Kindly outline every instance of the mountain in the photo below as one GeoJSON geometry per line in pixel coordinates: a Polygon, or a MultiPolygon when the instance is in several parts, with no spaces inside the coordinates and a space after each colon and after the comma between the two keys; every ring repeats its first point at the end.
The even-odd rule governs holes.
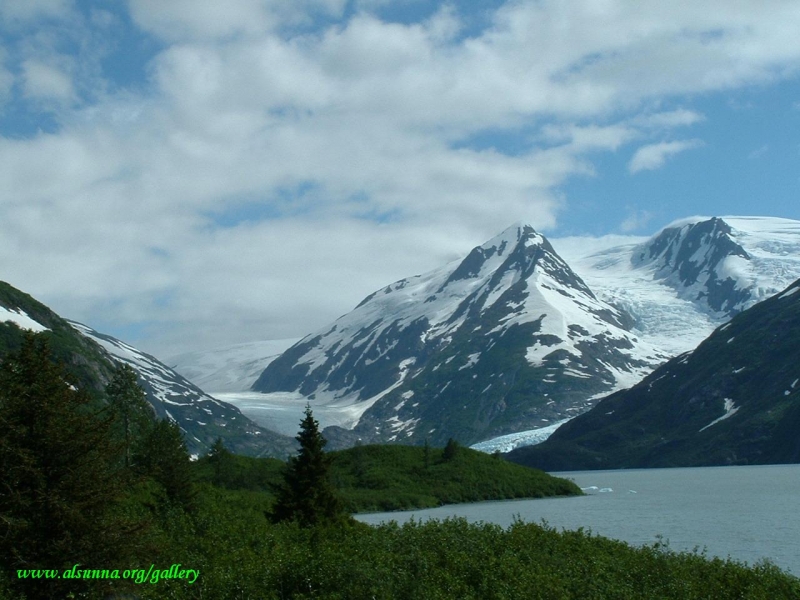
{"type": "Polygon", "coordinates": [[[514,462],[551,470],[615,469],[623,468],[747,464],[800,463],[800,283],[799,279],[780,293],[742,312],[720,327],[694,350],[674,358],[629,390],[617,392],[600,401],[593,409],[563,425],[546,441],[539,445],[514,450],[507,457],[514,462]]]}
{"type": "Polygon", "coordinates": [[[466,444],[511,432],[540,427],[587,410],[598,396],[634,383],[666,358],[631,331],[634,321],[626,311],[601,300],[555,251],[548,240],[528,225],[516,224],[472,251],[464,259],[425,274],[398,281],[368,296],[353,310],[329,326],[300,340],[267,366],[252,388],[261,393],[297,392],[316,405],[340,407],[350,415],[351,430],[331,426],[324,431],[334,446],[351,445],[357,441],[421,443],[427,439],[434,445],[443,445],[451,436],[466,444]]]}
{"type": "Polygon", "coordinates": [[[258,456],[272,455],[284,458],[294,445],[293,440],[259,427],[233,406],[216,400],[161,363],[155,358],[111,337],[99,333],[84,325],[66,320],[35,299],[4,282],[0,282],[0,356],[19,348],[25,330],[46,333],[54,356],[65,364],[81,386],[90,391],[98,402],[104,401],[104,392],[118,361],[130,364],[137,372],[148,400],[159,418],[169,418],[179,424],[190,452],[196,454],[205,454],[218,437],[222,437],[227,447],[234,452],[258,456]]]}
{"type": "Polygon", "coordinates": [[[800,221],[770,217],[726,217],[692,217],[671,223],[651,237],[608,236],[604,238],[570,238],[553,240],[554,245],[559,252],[600,298],[628,312],[635,320],[634,330],[644,339],[671,356],[693,349],[717,327],[738,313],[779,292],[800,276],[800,221]]]}
{"type": "Polygon", "coordinates": [[[19,350],[26,330],[48,335],[52,355],[66,366],[79,385],[94,397],[99,400],[115,369],[114,361],[105,351],[92,341],[76,333],[69,323],[43,304],[5,282],[0,281],[0,358],[6,354],[19,350]]]}
{"type": "Polygon", "coordinates": [[[107,351],[114,361],[130,365],[139,375],[141,384],[159,419],[167,418],[178,423],[183,431],[187,445],[203,454],[208,451],[218,437],[222,438],[227,448],[233,452],[246,455],[284,457],[291,452],[295,445],[292,439],[260,427],[243,414],[237,407],[214,398],[178,373],[155,358],[115,338],[98,332],[83,324],[71,321],[70,325],[83,336],[94,341],[107,351]]]}

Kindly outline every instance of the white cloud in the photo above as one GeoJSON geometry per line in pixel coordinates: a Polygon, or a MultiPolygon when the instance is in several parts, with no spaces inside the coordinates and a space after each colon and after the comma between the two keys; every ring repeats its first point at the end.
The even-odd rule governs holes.
{"type": "Polygon", "coordinates": [[[61,102],[69,102],[75,99],[75,92],[71,77],[61,69],[35,60],[27,60],[22,64],[24,93],[29,98],[40,100],[55,100],[61,102]]]}
{"type": "MultiPolygon", "coordinates": [[[[487,30],[464,37],[457,4],[415,24],[388,23],[369,11],[375,2],[359,2],[353,15],[343,20],[344,0],[202,2],[130,0],[130,13],[138,27],[159,38],[164,47],[148,66],[149,79],[132,89],[107,94],[98,78],[98,53],[75,58],[75,66],[54,61],[60,44],[35,35],[19,53],[25,93],[65,103],[56,134],[0,142],[0,255],[7,267],[4,277],[71,317],[90,322],[158,323],[144,347],[156,353],[261,338],[299,337],[349,309],[375,288],[457,257],[517,219],[529,220],[539,229],[552,228],[564,206],[557,187],[571,177],[593,173],[593,153],[618,151],[627,144],[642,143],[629,164],[630,172],[658,168],[671,156],[701,144],[694,139],[655,143],[679,127],[689,128],[706,117],[690,108],[668,108],[688,101],[682,96],[773,80],[800,66],[800,41],[792,26],[800,17],[796,2],[773,2],[768,10],[756,3],[686,3],[510,2],[490,16],[487,30]],[[468,143],[485,132],[521,128],[528,130],[528,145],[513,154],[468,143]],[[341,20],[291,33],[291,25],[313,25],[314,13],[341,20]],[[84,89],[98,90],[91,106],[69,102],[84,89]]],[[[38,7],[36,14],[57,18],[68,4],[3,3],[38,7]]],[[[650,215],[639,211],[622,223],[622,230],[641,228],[650,215]]],[[[109,35],[109,15],[95,15],[92,35],[109,35]]]]}
{"type": "Polygon", "coordinates": [[[331,16],[341,16],[347,0],[206,0],[202,2],[191,0],[172,0],[165,2],[158,0],[130,0],[131,15],[141,27],[169,41],[229,39],[238,36],[252,36],[263,35],[283,25],[308,25],[316,12],[331,16]]]}
{"type": "Polygon", "coordinates": [[[660,112],[642,115],[633,119],[634,123],[642,127],[650,128],[665,129],[684,126],[689,126],[705,120],[705,116],[695,111],[684,109],[676,109],[676,110],[660,112]]]}
{"type": "Polygon", "coordinates": [[[699,147],[703,145],[701,140],[686,140],[656,143],[643,146],[636,150],[627,167],[632,174],[645,170],[655,170],[661,168],[665,163],[667,159],[681,152],[699,147]]]}

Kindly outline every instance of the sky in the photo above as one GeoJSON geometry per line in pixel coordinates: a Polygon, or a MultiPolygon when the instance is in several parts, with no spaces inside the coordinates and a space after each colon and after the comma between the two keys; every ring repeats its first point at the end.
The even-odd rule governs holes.
{"type": "Polygon", "coordinates": [[[653,234],[673,220],[692,215],[765,215],[800,219],[800,4],[796,0],[663,2],[596,0],[546,0],[437,2],[421,0],[30,0],[0,3],[0,277],[59,312],[161,357],[250,341],[300,337],[327,325],[377,288],[453,261],[518,220],[529,223],[549,237],[653,234]]]}

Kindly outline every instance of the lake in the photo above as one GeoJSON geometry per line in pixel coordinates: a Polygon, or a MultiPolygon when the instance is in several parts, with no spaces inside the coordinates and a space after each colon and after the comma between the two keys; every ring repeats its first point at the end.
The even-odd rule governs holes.
{"type": "Polygon", "coordinates": [[[600,535],[638,545],[653,544],[660,534],[673,550],[705,549],[709,555],[734,558],[751,564],[766,558],[783,569],[800,577],[800,519],[797,514],[800,506],[800,465],[721,467],[570,472],[553,474],[572,479],[587,493],[585,497],[491,502],[444,506],[435,509],[358,515],[360,521],[373,524],[390,520],[403,523],[412,517],[417,520],[440,519],[455,516],[507,526],[518,516],[524,521],[540,523],[543,519],[557,529],[576,529],[582,527],[600,535]]]}

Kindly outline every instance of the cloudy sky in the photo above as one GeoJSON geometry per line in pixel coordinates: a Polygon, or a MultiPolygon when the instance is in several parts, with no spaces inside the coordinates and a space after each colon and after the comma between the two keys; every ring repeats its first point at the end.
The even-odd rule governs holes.
{"type": "Polygon", "coordinates": [[[552,236],[625,234],[649,235],[672,220],[689,215],[760,214],[800,219],[800,4],[796,0],[661,2],[598,0],[571,1],[281,0],[29,0],[0,3],[0,278],[44,301],[56,311],[162,356],[233,343],[303,336],[349,310],[373,289],[453,260],[519,219],[552,236]]]}

